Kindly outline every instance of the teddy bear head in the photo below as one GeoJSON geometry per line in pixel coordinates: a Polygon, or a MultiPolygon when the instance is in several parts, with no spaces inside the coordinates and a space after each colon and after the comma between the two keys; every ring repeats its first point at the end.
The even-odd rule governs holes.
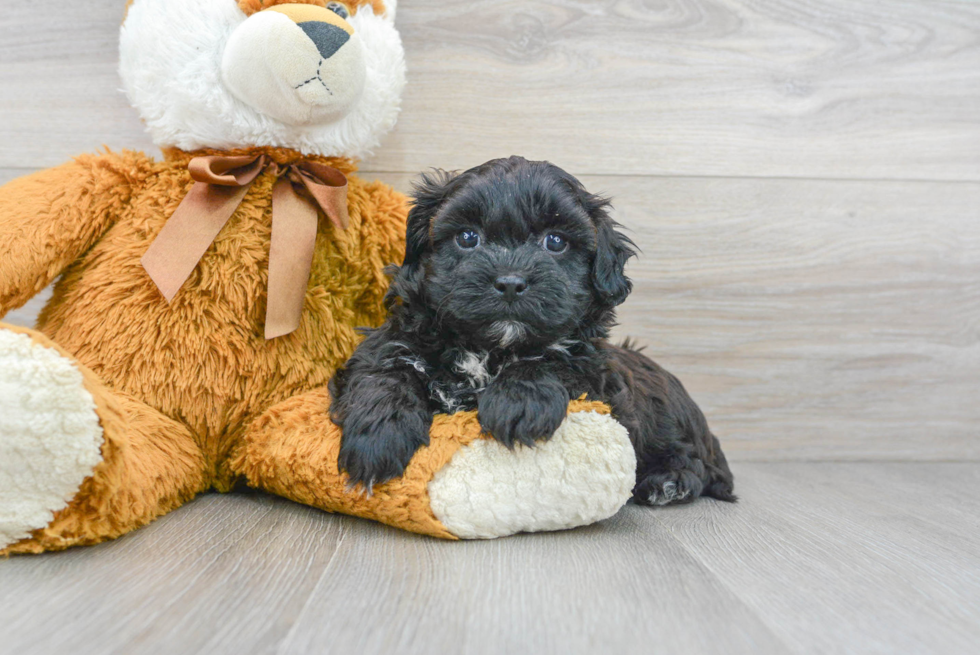
{"type": "Polygon", "coordinates": [[[256,146],[294,149],[309,155],[357,158],[365,157],[395,124],[405,80],[404,50],[394,24],[396,0],[129,0],[120,38],[120,71],[127,96],[140,113],[156,145],[184,150],[231,149],[256,146]]]}

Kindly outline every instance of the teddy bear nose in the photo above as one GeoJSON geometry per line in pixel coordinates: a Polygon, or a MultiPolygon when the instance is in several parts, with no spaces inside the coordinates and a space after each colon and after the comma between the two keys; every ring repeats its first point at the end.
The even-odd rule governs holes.
{"type": "Polygon", "coordinates": [[[314,43],[323,59],[328,59],[350,40],[350,34],[345,30],[335,25],[319,21],[305,21],[297,24],[314,43]]]}
{"type": "Polygon", "coordinates": [[[494,287],[506,300],[512,301],[525,292],[527,288],[527,283],[524,277],[517,275],[507,275],[499,277],[495,280],[494,287]]]}

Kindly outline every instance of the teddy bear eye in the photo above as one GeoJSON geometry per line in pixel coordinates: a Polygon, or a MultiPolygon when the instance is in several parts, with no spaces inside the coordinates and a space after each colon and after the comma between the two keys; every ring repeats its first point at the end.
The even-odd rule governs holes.
{"type": "Polygon", "coordinates": [[[472,230],[464,230],[457,234],[456,241],[459,247],[465,249],[472,249],[478,246],[480,242],[480,237],[478,233],[472,230]]]}
{"type": "Polygon", "coordinates": [[[343,4],[339,2],[329,2],[326,6],[327,9],[332,11],[340,16],[341,18],[346,19],[350,17],[350,12],[348,8],[343,4]]]}
{"type": "Polygon", "coordinates": [[[568,246],[566,239],[560,235],[552,233],[546,236],[544,240],[544,247],[549,251],[555,253],[560,253],[565,251],[568,246]]]}

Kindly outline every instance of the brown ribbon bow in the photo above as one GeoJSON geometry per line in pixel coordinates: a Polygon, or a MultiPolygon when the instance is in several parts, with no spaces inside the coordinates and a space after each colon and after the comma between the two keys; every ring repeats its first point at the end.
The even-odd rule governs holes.
{"type": "Polygon", "coordinates": [[[345,230],[349,223],[347,200],[347,179],[340,170],[317,162],[308,161],[282,166],[263,155],[247,156],[204,156],[191,159],[188,170],[196,183],[163,228],[141,260],[142,265],[168,302],[172,300],[244,198],[252,182],[265,170],[272,170],[278,179],[273,188],[273,214],[268,277],[268,300],[265,327],[266,340],[292,333],[299,327],[311,269],[317,230],[317,205],[327,215],[338,229],[345,230]],[[298,190],[305,188],[310,198],[303,198],[298,190]]]}

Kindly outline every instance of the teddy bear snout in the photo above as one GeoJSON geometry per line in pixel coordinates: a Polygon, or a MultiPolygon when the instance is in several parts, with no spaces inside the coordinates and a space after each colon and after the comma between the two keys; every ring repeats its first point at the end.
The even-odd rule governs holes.
{"type": "Polygon", "coordinates": [[[302,4],[280,4],[254,14],[235,29],[228,41],[222,60],[222,78],[229,89],[238,99],[271,118],[287,125],[326,124],[340,120],[352,110],[362,95],[366,73],[366,66],[362,44],[351,24],[333,12],[318,6],[302,4]]]}

